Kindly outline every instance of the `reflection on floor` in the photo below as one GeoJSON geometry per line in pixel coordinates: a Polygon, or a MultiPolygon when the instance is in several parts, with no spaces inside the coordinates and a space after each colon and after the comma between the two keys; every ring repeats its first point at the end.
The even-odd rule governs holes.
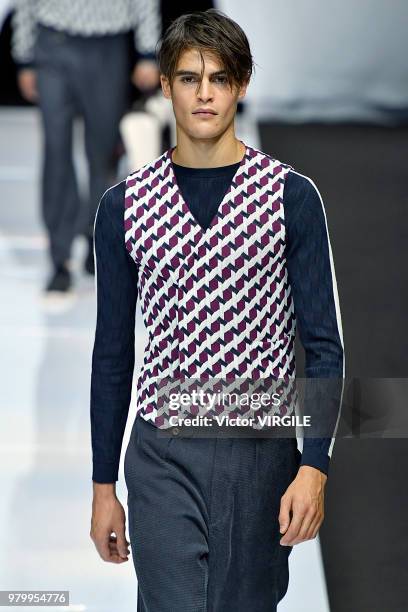
{"type": "MultiPolygon", "coordinates": [[[[2,378],[0,444],[0,474],[2,486],[0,521],[2,528],[0,552],[0,589],[70,590],[70,608],[55,607],[56,610],[111,612],[131,612],[136,610],[136,582],[132,561],[118,566],[102,562],[89,537],[92,492],[89,414],[90,365],[95,319],[94,278],[82,275],[81,268],[85,245],[82,238],[77,238],[73,250],[72,268],[75,276],[75,292],[66,300],[43,300],[42,289],[49,272],[46,251],[46,241],[39,216],[38,200],[41,135],[39,117],[35,109],[9,109],[0,112],[0,182],[1,197],[0,222],[0,300],[2,307],[0,330],[2,353],[2,378]]],[[[279,607],[280,612],[328,612],[318,539],[294,548],[290,558],[291,576],[288,594],[279,607]]],[[[241,132],[237,125],[237,135],[253,146],[259,147],[253,126],[243,125],[241,132]],[[246,136],[249,127],[254,137],[246,136]]],[[[145,333],[138,311],[136,347],[144,347],[145,333]]],[[[126,508],[126,493],[122,463],[120,480],[117,487],[119,498],[126,508]]],[[[85,176],[83,153],[76,144],[75,160],[80,176],[85,176]]],[[[124,449],[127,444],[134,413],[133,403],[124,439],[124,449]]],[[[138,350],[135,376],[142,362],[142,350],[138,350]]]]}

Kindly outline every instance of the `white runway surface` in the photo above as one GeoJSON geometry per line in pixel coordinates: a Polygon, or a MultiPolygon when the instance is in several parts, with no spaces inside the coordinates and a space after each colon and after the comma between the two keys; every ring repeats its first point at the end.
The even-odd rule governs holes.
{"type": "MultiPolygon", "coordinates": [[[[39,178],[41,154],[41,137],[39,116],[35,108],[0,110],[0,213],[1,393],[0,460],[1,490],[0,514],[1,534],[0,559],[0,590],[70,590],[70,607],[46,608],[55,611],[136,612],[136,581],[131,556],[127,564],[116,565],[103,562],[89,537],[92,495],[89,402],[91,357],[96,311],[93,277],[85,276],[82,271],[85,244],[82,238],[77,238],[73,250],[74,293],[69,299],[45,301],[41,292],[49,273],[46,237],[41,223],[39,209],[39,178]]],[[[317,539],[295,547],[290,558],[291,575],[288,594],[279,606],[279,612],[329,612],[319,544],[317,539]]],[[[141,364],[145,336],[138,310],[135,377],[141,364]]],[[[119,482],[117,488],[118,497],[126,509],[126,490],[123,474],[123,450],[119,482]]],[[[81,148],[76,150],[75,159],[80,175],[86,176],[81,148]]],[[[134,403],[130,409],[123,449],[127,443],[134,415],[134,403]]],[[[248,140],[249,144],[259,147],[257,140],[248,140]]],[[[246,135],[237,128],[237,135],[245,139],[246,135]]],[[[11,609],[27,609],[20,606],[11,609]]]]}

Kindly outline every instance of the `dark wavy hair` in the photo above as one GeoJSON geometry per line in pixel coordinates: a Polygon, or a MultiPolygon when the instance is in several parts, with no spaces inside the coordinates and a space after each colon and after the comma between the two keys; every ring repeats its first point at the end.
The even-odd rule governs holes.
{"type": "Polygon", "coordinates": [[[204,72],[204,64],[203,51],[211,52],[219,59],[223,66],[230,86],[240,86],[251,79],[254,68],[254,63],[247,36],[239,25],[220,10],[211,8],[205,11],[197,11],[193,13],[184,14],[173,21],[159,41],[156,50],[157,60],[160,72],[169,80],[170,86],[172,86],[179,59],[182,53],[188,49],[197,49],[201,55],[202,66],[200,83],[204,72]]]}

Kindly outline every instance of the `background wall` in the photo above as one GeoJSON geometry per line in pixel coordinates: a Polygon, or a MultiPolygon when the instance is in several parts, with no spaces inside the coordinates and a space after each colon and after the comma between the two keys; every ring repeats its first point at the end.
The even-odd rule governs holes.
{"type": "Polygon", "coordinates": [[[244,27],[249,38],[257,66],[255,78],[247,95],[256,117],[296,121],[316,119],[320,121],[357,120],[385,122],[408,118],[408,92],[407,55],[408,5],[405,0],[345,0],[338,2],[331,0],[275,0],[271,1],[259,0],[222,0],[216,4],[244,27]]]}

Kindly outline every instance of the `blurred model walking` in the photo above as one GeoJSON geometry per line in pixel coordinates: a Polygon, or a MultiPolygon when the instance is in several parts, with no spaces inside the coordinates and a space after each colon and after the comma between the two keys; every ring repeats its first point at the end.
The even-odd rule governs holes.
{"type": "Polygon", "coordinates": [[[148,90],[157,86],[158,78],[154,49],[160,34],[160,13],[156,0],[74,0],[18,0],[13,19],[12,54],[18,66],[18,82],[23,96],[31,102],[38,102],[41,113],[44,133],[44,144],[42,178],[42,216],[49,236],[49,253],[53,268],[45,290],[67,291],[71,285],[69,262],[72,243],[77,231],[77,220],[81,205],[72,157],[72,131],[74,117],[78,114],[84,118],[85,147],[89,168],[89,200],[86,233],[89,248],[83,267],[89,273],[94,275],[93,242],[93,224],[100,197],[112,182],[111,169],[114,150],[119,138],[118,124],[127,107],[131,80],[140,89],[148,90]],[[134,29],[135,57],[133,72],[129,50],[129,33],[134,29]]]}

